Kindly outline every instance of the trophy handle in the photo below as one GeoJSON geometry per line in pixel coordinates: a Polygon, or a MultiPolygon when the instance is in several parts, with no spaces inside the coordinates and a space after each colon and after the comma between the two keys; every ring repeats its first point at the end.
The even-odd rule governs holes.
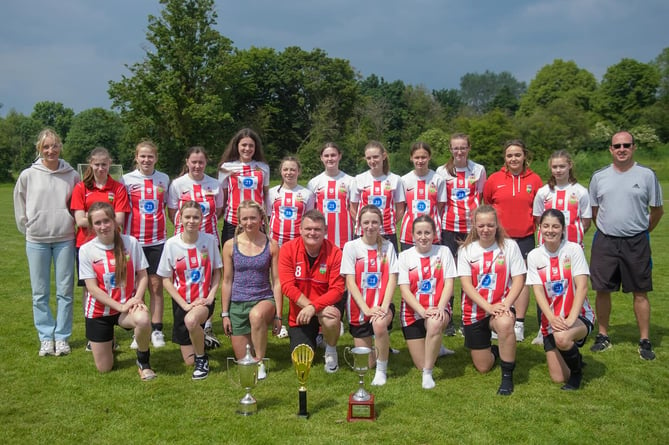
{"type": "MultiPolygon", "coordinates": [[[[239,379],[238,378],[236,382],[233,378],[231,370],[230,363],[231,362],[234,364],[236,362],[235,357],[227,357],[226,364],[227,373],[230,380],[236,387],[240,387],[239,379]]],[[[234,369],[235,367],[236,366],[231,367],[234,369]]]]}
{"type": "Polygon", "coordinates": [[[354,367],[352,363],[353,359],[350,347],[345,347],[343,356],[345,361],[350,368],[353,369],[354,367]],[[351,361],[349,361],[349,356],[351,357],[351,361]]]}

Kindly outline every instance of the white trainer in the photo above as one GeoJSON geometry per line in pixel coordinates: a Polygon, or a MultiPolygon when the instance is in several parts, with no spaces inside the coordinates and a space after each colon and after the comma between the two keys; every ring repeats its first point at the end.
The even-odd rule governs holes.
{"type": "Polygon", "coordinates": [[[41,341],[41,344],[39,352],[39,356],[41,357],[49,355],[55,355],[55,350],[54,341],[52,340],[43,340],[45,341],[41,341]]]}
{"type": "Polygon", "coordinates": [[[71,353],[71,350],[70,346],[67,341],[61,340],[57,340],[55,343],[55,355],[58,356],[62,356],[67,355],[71,353]]]}
{"type": "Polygon", "coordinates": [[[158,348],[164,347],[165,345],[164,335],[162,331],[158,330],[154,330],[151,334],[151,342],[153,347],[158,348]]]}
{"type": "Polygon", "coordinates": [[[516,321],[514,325],[514,330],[517,342],[521,342],[525,340],[524,331],[524,324],[525,323],[516,321]]]}
{"type": "Polygon", "coordinates": [[[532,340],[531,344],[534,345],[543,345],[543,335],[540,328],[540,330],[538,332],[536,337],[532,340]]]}

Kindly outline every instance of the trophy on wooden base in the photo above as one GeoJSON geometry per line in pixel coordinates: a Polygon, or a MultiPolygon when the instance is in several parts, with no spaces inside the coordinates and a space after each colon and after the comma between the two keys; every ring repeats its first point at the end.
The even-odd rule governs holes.
{"type": "Polygon", "coordinates": [[[373,350],[367,347],[358,347],[350,348],[346,347],[344,351],[344,358],[347,363],[359,376],[359,386],[358,390],[349,396],[349,401],[347,419],[349,422],[365,420],[366,421],[372,421],[376,419],[374,400],[374,395],[366,391],[364,387],[364,377],[369,369],[369,357],[373,350]],[[352,364],[347,356],[352,356],[352,364]]]}
{"type": "Polygon", "coordinates": [[[308,344],[299,344],[293,351],[291,355],[295,368],[300,386],[298,390],[299,400],[299,410],[297,415],[304,418],[308,418],[309,414],[307,410],[307,394],[306,383],[313,359],[314,355],[313,349],[308,344]]]}

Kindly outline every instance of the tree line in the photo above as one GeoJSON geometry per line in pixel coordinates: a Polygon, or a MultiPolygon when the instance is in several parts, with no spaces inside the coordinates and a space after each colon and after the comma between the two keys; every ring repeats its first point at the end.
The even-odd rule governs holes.
{"type": "Polygon", "coordinates": [[[609,67],[601,80],[572,61],[557,59],[540,69],[527,86],[508,72],[464,73],[458,89],[429,90],[423,86],[407,84],[400,80],[388,81],[374,74],[362,78],[346,59],[331,58],[321,49],[306,51],[298,47],[238,49],[214,28],[217,18],[213,0],[159,0],[163,7],[159,16],[148,16],[147,42],[144,60],[127,65],[129,75],[108,83],[112,109],[93,108],[77,113],[59,102],[38,102],[29,116],[11,110],[0,121],[0,181],[8,181],[35,158],[35,135],[46,125],[55,129],[64,140],[64,158],[73,164],[84,163],[89,152],[96,146],[105,146],[117,162],[130,169],[137,141],[151,138],[160,148],[159,168],[173,176],[180,170],[188,146],[203,145],[212,157],[212,169],[233,134],[242,127],[253,127],[261,136],[270,165],[275,167],[283,156],[296,153],[302,161],[304,178],[322,170],[318,154],[325,141],[336,141],[345,152],[342,170],[354,173],[364,170],[362,149],[370,139],[382,141],[390,153],[392,169],[399,174],[409,170],[408,151],[411,143],[420,139],[432,145],[435,165],[447,160],[449,135],[455,131],[470,134],[473,150],[471,156],[491,170],[502,163],[501,148],[506,139],[523,138],[536,159],[545,159],[554,149],[567,149],[574,153],[604,149],[616,129],[631,129],[642,148],[652,149],[669,142],[669,46],[648,64],[627,58],[609,67]]]}

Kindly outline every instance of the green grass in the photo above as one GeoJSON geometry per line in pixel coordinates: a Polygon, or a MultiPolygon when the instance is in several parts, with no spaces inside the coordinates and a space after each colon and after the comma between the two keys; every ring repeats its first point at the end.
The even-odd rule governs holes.
{"type": "MultiPolygon", "coordinates": [[[[11,185],[0,185],[0,211],[8,216],[0,222],[0,229],[5,235],[1,273],[0,350],[2,443],[96,443],[105,444],[226,443],[263,444],[396,443],[400,444],[443,443],[576,443],[666,443],[669,432],[669,365],[669,354],[663,340],[669,333],[669,220],[662,221],[653,234],[655,291],[651,295],[653,312],[651,334],[658,358],[653,362],[642,362],[636,351],[638,335],[629,295],[614,294],[610,334],[615,347],[597,356],[589,351],[591,339],[583,350],[587,364],[583,390],[563,393],[549,378],[542,349],[525,341],[518,348],[514,395],[505,398],[494,395],[500,380],[499,368],[480,376],[474,369],[461,337],[444,337],[444,345],[456,351],[456,355],[438,360],[434,373],[437,386],[432,392],[420,389],[421,373],[413,367],[396,319],[390,342],[402,352],[390,358],[388,384],[374,389],[379,417],[375,423],[346,423],[347,396],[357,388],[357,376],[341,360],[343,348],[353,343],[348,333],[339,341],[341,371],[331,376],[323,371],[322,350],[318,351],[308,382],[310,420],[297,418],[297,377],[289,359],[288,341],[271,338],[268,353],[271,363],[270,375],[253,392],[259,403],[259,414],[245,419],[234,412],[244,391],[231,383],[231,375],[226,370],[226,357],[233,354],[227,339],[221,349],[211,352],[211,374],[205,381],[193,382],[175,344],[152,352],[152,364],[160,376],[152,382],[140,382],[135,368],[130,333],[116,329],[122,349],[113,372],[103,375],[97,374],[90,353],[85,352],[84,325],[79,291],[76,297],[72,355],[63,358],[38,357],[38,341],[32,321],[31,299],[24,243],[12,220],[11,185]]],[[[537,327],[532,303],[525,330],[530,338],[537,327]]],[[[170,302],[165,310],[166,332],[171,332],[170,302]]]]}

